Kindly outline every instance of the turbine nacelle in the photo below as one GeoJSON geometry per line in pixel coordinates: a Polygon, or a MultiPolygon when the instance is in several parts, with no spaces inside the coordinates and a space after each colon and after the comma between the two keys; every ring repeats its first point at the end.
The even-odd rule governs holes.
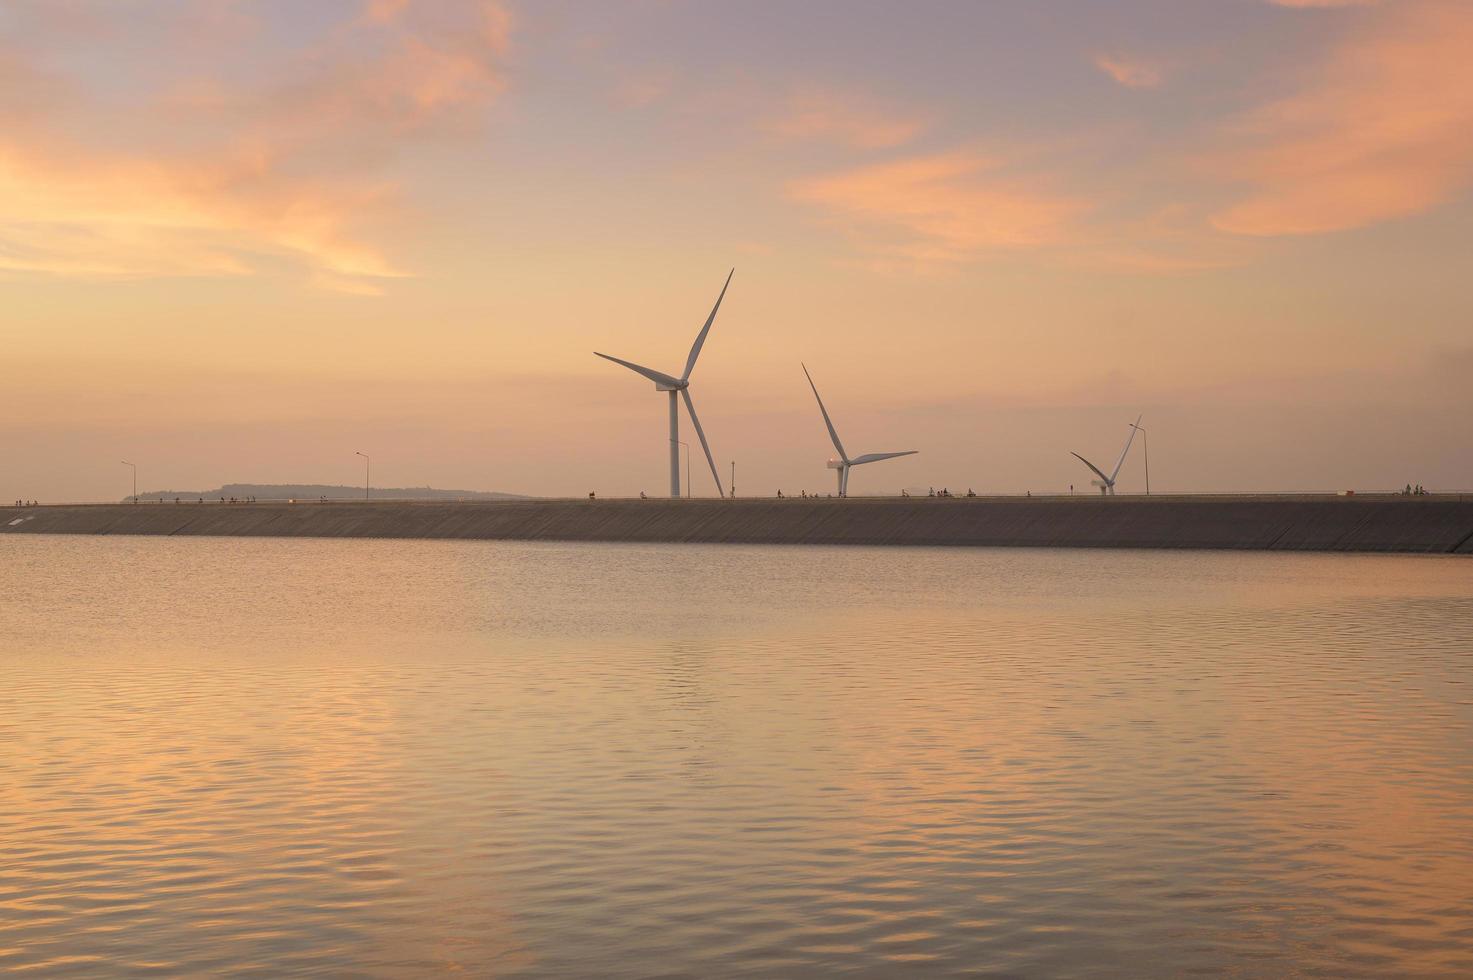
{"type": "Polygon", "coordinates": [[[831,458],[827,461],[826,468],[837,470],[842,470],[848,465],[844,460],[831,458]]]}

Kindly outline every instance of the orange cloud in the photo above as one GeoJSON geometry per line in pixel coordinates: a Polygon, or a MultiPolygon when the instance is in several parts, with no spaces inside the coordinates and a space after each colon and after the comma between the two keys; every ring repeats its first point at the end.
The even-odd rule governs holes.
{"type": "Polygon", "coordinates": [[[1101,54],[1094,59],[1094,65],[1119,84],[1128,88],[1152,88],[1158,86],[1162,79],[1161,71],[1154,66],[1132,59],[1101,54]]]}
{"type": "Polygon", "coordinates": [[[786,113],[768,124],[770,130],[782,136],[797,139],[823,139],[862,149],[890,148],[910,142],[925,128],[925,120],[920,118],[905,118],[830,92],[810,91],[796,94],[790,98],[786,113]]]}
{"type": "Polygon", "coordinates": [[[27,147],[25,153],[9,147],[0,157],[0,223],[6,230],[0,238],[0,270],[99,277],[133,277],[167,275],[241,276],[252,271],[244,256],[253,252],[301,258],[322,272],[345,277],[386,277],[401,274],[373,248],[355,242],[348,231],[351,215],[373,204],[381,192],[365,181],[336,185],[275,176],[268,154],[244,152],[201,159],[177,158],[164,162],[117,156],[94,159],[85,154],[27,147]]]}
{"type": "Polygon", "coordinates": [[[793,183],[789,191],[798,200],[827,207],[839,215],[899,237],[881,249],[923,261],[957,261],[987,250],[1024,248],[1057,243],[1068,237],[1072,220],[1085,210],[1084,202],[1031,186],[1032,182],[1005,174],[999,162],[974,153],[959,152],[912,158],[793,183]]]}
{"type": "MultiPolygon", "coordinates": [[[[404,274],[365,231],[391,204],[396,184],[381,172],[404,135],[449,134],[476,129],[483,108],[502,90],[499,66],[508,46],[510,21],[498,4],[450,5],[379,0],[290,58],[286,70],[260,73],[272,81],[258,88],[240,87],[212,78],[169,78],[164,85],[127,93],[125,140],[103,138],[119,111],[116,93],[92,93],[82,80],[45,73],[14,46],[0,55],[0,272],[98,277],[252,275],[262,255],[300,262],[312,283],[349,292],[377,292],[377,280],[404,274]]],[[[125,37],[130,24],[120,13],[104,39],[125,37]]],[[[271,35],[247,33],[247,44],[271,35]]]]}
{"type": "Polygon", "coordinates": [[[1297,94],[1245,114],[1226,130],[1230,147],[1206,165],[1215,175],[1250,185],[1245,198],[1213,215],[1212,224],[1223,231],[1252,235],[1300,235],[1345,230],[1422,212],[1455,196],[1473,180],[1473,5],[1435,2],[1387,6],[1370,31],[1348,39],[1297,94]]]}
{"type": "Polygon", "coordinates": [[[1297,8],[1327,8],[1338,7],[1371,6],[1377,4],[1380,0],[1267,0],[1271,4],[1284,7],[1297,8]]]}
{"type": "Polygon", "coordinates": [[[619,107],[625,109],[636,109],[650,106],[667,97],[671,91],[673,82],[670,72],[653,72],[627,78],[615,85],[612,91],[612,101],[619,107]]]}
{"type": "Polygon", "coordinates": [[[443,4],[422,0],[373,0],[361,21],[335,35],[324,48],[311,54],[310,67],[301,76],[260,96],[253,93],[242,99],[237,111],[260,114],[268,124],[300,121],[315,127],[362,129],[367,123],[407,130],[460,128],[504,89],[500,65],[510,46],[511,18],[498,3],[443,4]]]}

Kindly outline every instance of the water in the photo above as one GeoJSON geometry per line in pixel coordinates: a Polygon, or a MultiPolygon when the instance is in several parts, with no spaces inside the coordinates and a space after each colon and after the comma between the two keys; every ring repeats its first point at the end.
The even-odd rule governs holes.
{"type": "Polygon", "coordinates": [[[1138,552],[796,548],[9,536],[0,545],[0,969],[59,975],[185,974],[791,976],[840,971],[859,976],[1473,975],[1473,563],[1463,559],[1138,552]]]}

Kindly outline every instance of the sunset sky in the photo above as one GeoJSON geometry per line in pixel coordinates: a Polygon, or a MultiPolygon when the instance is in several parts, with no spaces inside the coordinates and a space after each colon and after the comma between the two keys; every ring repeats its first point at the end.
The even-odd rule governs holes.
{"type": "MultiPolygon", "coordinates": [[[[1085,489],[1089,475],[1069,451],[1112,461],[1139,412],[1150,435],[1152,490],[1473,488],[1473,4],[1463,0],[972,0],[952,2],[577,2],[0,0],[0,501],[117,499],[129,493],[133,459],[142,489],[206,489],[227,482],[359,482],[368,451],[376,484],[607,495],[666,491],[665,401],[648,382],[592,355],[596,349],[677,374],[730,268],[737,269],[691,387],[724,479],[734,458],[740,495],[831,488],[830,445],[798,362],[806,361],[851,452],[920,449],[920,455],[854,471],[853,493],[932,486],[1003,492],[1085,489]]],[[[697,446],[696,491],[712,492],[697,446]]],[[[1120,486],[1142,489],[1138,456],[1120,486]]]]}

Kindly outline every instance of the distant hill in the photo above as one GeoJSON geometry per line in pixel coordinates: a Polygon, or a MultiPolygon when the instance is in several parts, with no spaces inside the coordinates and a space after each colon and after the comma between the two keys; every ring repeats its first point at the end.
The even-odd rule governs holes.
{"type": "MultiPolygon", "coordinates": [[[[165,490],[140,493],[137,499],[144,501],[203,498],[207,500],[254,497],[260,500],[311,499],[363,499],[365,488],[339,485],[284,485],[228,484],[212,490],[165,490]]],[[[370,495],[372,499],[395,500],[496,500],[529,499],[522,495],[491,491],[449,490],[428,487],[414,488],[383,488],[373,487],[370,495]]],[[[126,497],[123,502],[129,502],[134,498],[126,497]]]]}

